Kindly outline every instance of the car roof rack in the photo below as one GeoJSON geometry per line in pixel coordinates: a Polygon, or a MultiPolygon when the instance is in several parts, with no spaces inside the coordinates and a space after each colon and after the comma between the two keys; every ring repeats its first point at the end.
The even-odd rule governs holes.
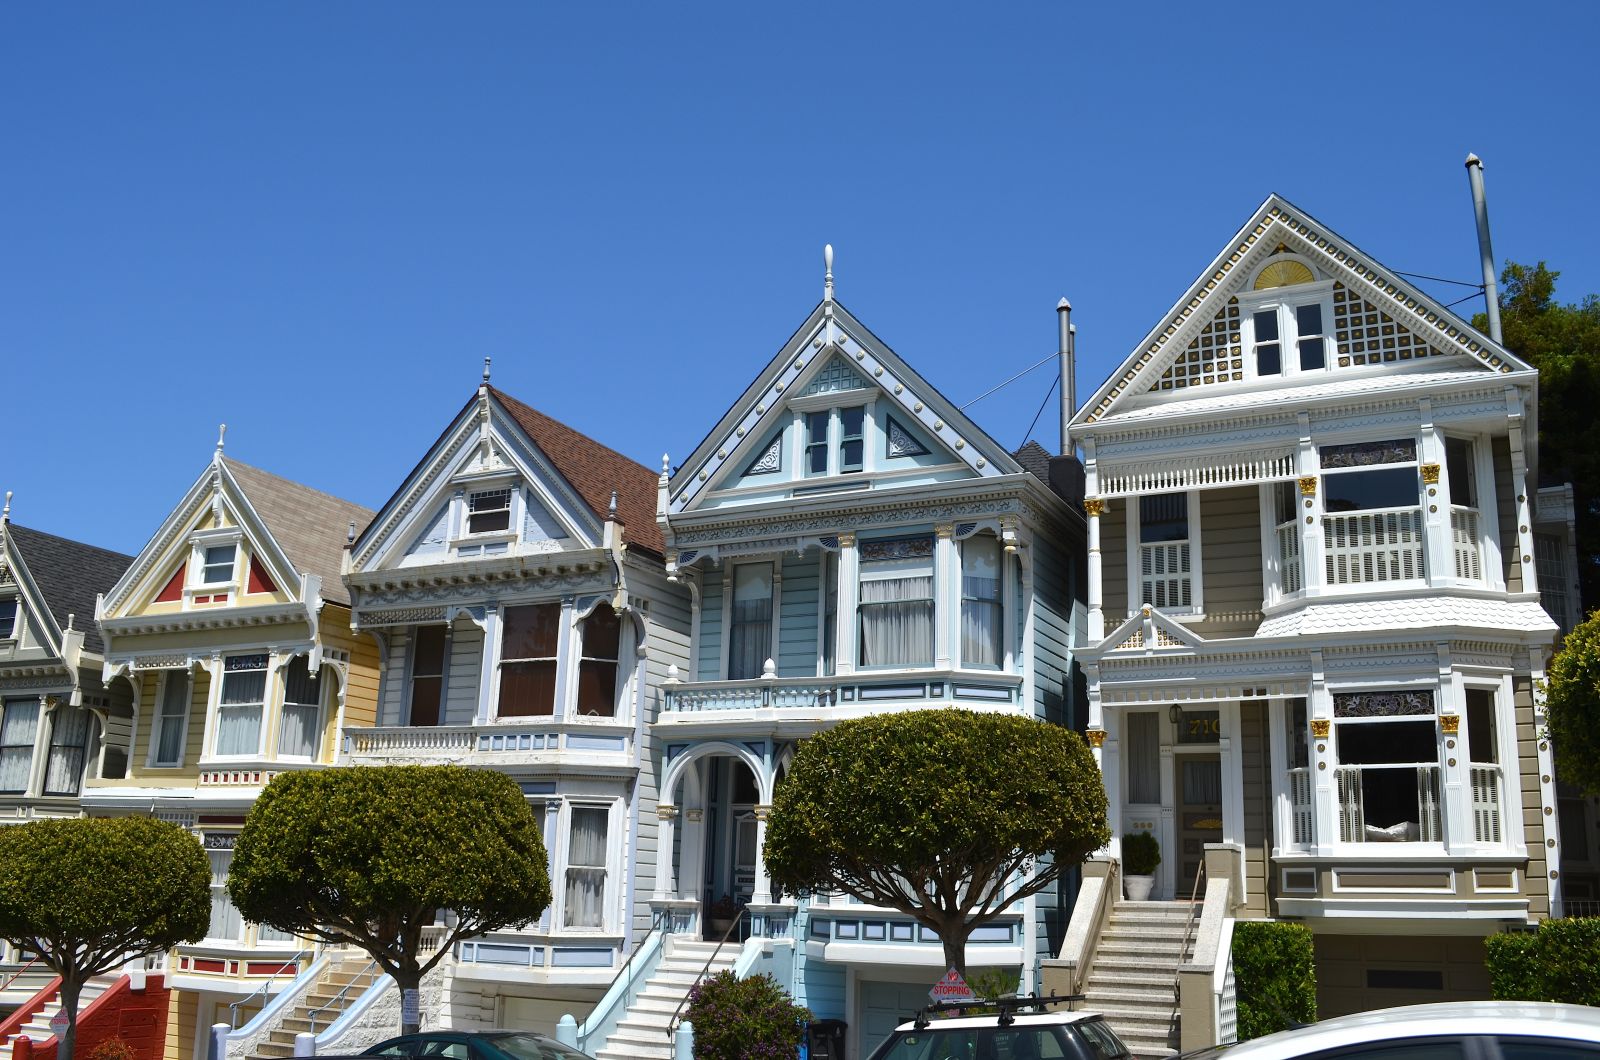
{"type": "Polygon", "coordinates": [[[999,1025],[1008,1026],[1013,1024],[1016,1013],[1025,1009],[1046,1010],[1050,1005],[1086,1000],[1085,994],[1057,995],[1021,995],[1009,994],[993,999],[975,998],[942,1002],[930,1005],[918,1010],[913,1022],[918,1029],[925,1029],[932,1021],[932,1014],[957,1014],[978,1009],[994,1009],[998,1011],[999,1025]]]}

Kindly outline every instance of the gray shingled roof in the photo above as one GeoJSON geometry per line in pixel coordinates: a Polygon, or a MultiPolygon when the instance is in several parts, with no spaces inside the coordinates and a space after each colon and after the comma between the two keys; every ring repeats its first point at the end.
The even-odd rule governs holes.
{"type": "Polygon", "coordinates": [[[341,578],[342,553],[346,544],[349,524],[354,521],[358,532],[374,517],[374,511],[225,457],[224,462],[279,545],[299,572],[321,576],[323,599],[349,606],[349,597],[341,578]]]}
{"type": "Polygon", "coordinates": [[[98,594],[109,592],[135,558],[7,522],[5,531],[44,598],[43,603],[59,626],[66,630],[69,615],[74,616],[74,628],[83,632],[85,650],[102,653],[103,646],[95,619],[95,602],[98,594]]]}
{"type": "Polygon", "coordinates": [[[1033,474],[1042,482],[1048,485],[1050,481],[1050,461],[1053,455],[1037,441],[1030,440],[1012,454],[1014,459],[1027,471],[1033,474]]]}

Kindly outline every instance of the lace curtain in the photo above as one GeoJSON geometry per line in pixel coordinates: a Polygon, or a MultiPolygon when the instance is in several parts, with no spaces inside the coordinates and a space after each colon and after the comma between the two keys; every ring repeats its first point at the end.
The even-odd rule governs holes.
{"type": "Polygon", "coordinates": [[[296,657],[290,664],[286,672],[284,705],[278,753],[286,756],[316,758],[319,730],[321,695],[321,676],[310,674],[306,657],[296,657]]]}
{"type": "Polygon", "coordinates": [[[163,690],[155,761],[157,765],[179,765],[189,697],[189,685],[186,672],[172,671],[166,674],[163,690]]]}
{"type": "Polygon", "coordinates": [[[860,584],[861,666],[927,666],[932,665],[934,605],[932,597],[933,581],[931,574],[906,577],[863,580],[860,584]]]}
{"type": "Polygon", "coordinates": [[[92,743],[93,730],[96,724],[92,714],[86,708],[61,706],[53,712],[51,739],[43,793],[55,795],[78,795],[84,775],[88,748],[92,743]]]}
{"type": "Polygon", "coordinates": [[[572,812],[566,883],[564,923],[566,927],[600,929],[604,923],[604,898],[607,854],[606,839],[608,812],[604,807],[575,807],[572,812]]]}
{"type": "Polygon", "coordinates": [[[999,668],[1001,664],[1002,622],[1000,553],[998,543],[992,536],[977,536],[962,543],[961,659],[963,665],[971,667],[999,668]]]}
{"type": "Polygon", "coordinates": [[[259,753],[261,719],[266,683],[266,656],[229,658],[223,680],[219,710],[216,754],[221,755],[253,755],[259,753]]]}
{"type": "Polygon", "coordinates": [[[4,715],[0,722],[0,792],[22,792],[26,790],[36,734],[40,703],[36,700],[9,700],[4,705],[4,715]]]}
{"type": "Polygon", "coordinates": [[[728,676],[731,681],[758,678],[763,672],[766,659],[772,655],[772,628],[773,604],[772,566],[768,564],[745,564],[733,568],[734,586],[729,644],[728,676]]]}

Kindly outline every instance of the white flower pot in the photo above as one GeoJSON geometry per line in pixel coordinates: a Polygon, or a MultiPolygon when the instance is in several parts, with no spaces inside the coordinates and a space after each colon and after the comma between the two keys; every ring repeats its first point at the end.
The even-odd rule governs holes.
{"type": "Polygon", "coordinates": [[[1127,899],[1135,901],[1141,901],[1148,900],[1155,881],[1154,875],[1124,875],[1124,886],[1127,899]]]}

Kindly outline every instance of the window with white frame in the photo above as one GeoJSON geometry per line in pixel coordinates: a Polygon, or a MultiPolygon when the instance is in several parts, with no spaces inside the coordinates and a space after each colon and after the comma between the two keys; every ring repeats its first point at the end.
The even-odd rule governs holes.
{"type": "Polygon", "coordinates": [[[616,717],[619,691],[619,660],[622,638],[622,623],[620,617],[609,604],[601,603],[581,622],[577,712],[581,716],[616,717]]]}
{"type": "Polygon", "coordinates": [[[236,756],[259,754],[262,719],[266,693],[268,658],[266,654],[226,656],[220,692],[215,753],[219,756],[236,756]]]}
{"type": "Polygon", "coordinates": [[[1250,365],[1256,377],[1269,377],[1326,371],[1332,362],[1330,354],[1333,285],[1327,282],[1315,283],[1311,270],[1298,261],[1283,259],[1269,264],[1257,278],[1257,290],[1241,297],[1243,344],[1250,352],[1250,365]]]}
{"type": "Polygon", "coordinates": [[[278,752],[281,757],[312,759],[317,757],[320,742],[323,687],[321,672],[311,673],[306,656],[295,656],[284,671],[284,698],[278,752]]]}
{"type": "Polygon", "coordinates": [[[18,601],[14,599],[0,600],[0,640],[16,639],[18,621],[18,601]]]}
{"type": "Polygon", "coordinates": [[[174,767],[181,764],[184,747],[191,693],[188,671],[168,671],[162,677],[159,701],[155,718],[150,765],[157,767],[174,767]]]}
{"type": "Polygon", "coordinates": [[[1197,552],[1191,529],[1189,494],[1180,492],[1142,496],[1138,498],[1138,597],[1141,603],[1165,610],[1191,609],[1195,606],[1195,575],[1193,559],[1197,552]]]}
{"type": "Polygon", "coordinates": [[[204,546],[202,553],[202,574],[199,584],[206,585],[228,584],[233,582],[238,547],[235,543],[218,545],[204,546]]]}
{"type": "Polygon", "coordinates": [[[866,414],[865,405],[807,412],[804,417],[804,474],[808,476],[855,473],[864,470],[866,414]]]}
{"type": "Polygon", "coordinates": [[[934,619],[935,613],[933,568],[934,542],[929,536],[871,540],[859,542],[860,567],[858,615],[859,637],[859,665],[866,667],[931,667],[934,655],[934,619]]]}
{"type": "Polygon", "coordinates": [[[512,490],[508,487],[469,493],[467,500],[467,534],[475,534],[504,532],[510,529],[512,490]]]}
{"type": "Polygon", "coordinates": [[[1446,468],[1449,488],[1451,540],[1455,575],[1459,580],[1482,581],[1483,569],[1480,548],[1480,522],[1478,498],[1478,482],[1475,444],[1468,439],[1450,437],[1445,439],[1446,468]]]}
{"type": "Polygon", "coordinates": [[[555,713],[557,659],[562,608],[559,602],[508,607],[502,611],[498,702],[497,713],[499,717],[550,716],[555,713]]]}
{"type": "Polygon", "coordinates": [[[409,710],[409,726],[437,726],[441,721],[446,654],[447,628],[443,625],[416,626],[412,644],[409,710]]]}
{"type": "Polygon", "coordinates": [[[998,540],[992,535],[980,534],[961,542],[962,579],[961,588],[961,662],[964,667],[999,669],[1003,661],[1003,615],[1002,588],[1003,554],[998,540]]]}
{"type": "Polygon", "coordinates": [[[739,563],[732,568],[732,610],[728,625],[728,654],[727,675],[729,680],[747,680],[762,676],[765,661],[773,655],[774,564],[768,563],[739,563]]]}
{"type": "Polygon", "coordinates": [[[87,708],[62,705],[51,711],[51,734],[43,790],[44,795],[75,796],[80,792],[87,765],[98,736],[98,720],[87,708]]]}
{"type": "Polygon", "coordinates": [[[1326,585],[1333,586],[1425,578],[1424,533],[1416,442],[1408,438],[1320,447],[1326,585]]]}
{"type": "Polygon", "coordinates": [[[1127,753],[1126,758],[1128,802],[1132,804],[1158,804],[1162,801],[1160,793],[1160,743],[1158,714],[1150,711],[1129,712],[1126,716],[1127,753]]]}
{"type": "Polygon", "coordinates": [[[1503,776],[1501,770],[1500,739],[1496,706],[1497,698],[1495,689],[1469,687],[1465,693],[1466,744],[1474,836],[1474,841],[1480,844],[1501,844],[1504,840],[1502,805],[1503,776]]]}
{"type": "Polygon", "coordinates": [[[243,937],[243,922],[240,914],[229,898],[226,885],[233,852],[229,849],[213,849],[206,851],[211,867],[211,916],[207,934],[207,939],[234,942],[241,941],[243,937]]]}
{"type": "Polygon", "coordinates": [[[606,807],[574,805],[571,812],[564,899],[563,925],[568,928],[601,929],[605,924],[605,898],[607,874],[607,836],[610,810],[606,807]]]}
{"type": "Polygon", "coordinates": [[[11,794],[25,793],[28,787],[41,704],[36,698],[7,698],[3,703],[3,713],[0,717],[0,792],[11,794]]]}
{"type": "Polygon", "coordinates": [[[1334,694],[1334,745],[1338,763],[1335,774],[1339,813],[1340,841],[1349,843],[1442,842],[1440,764],[1433,692],[1429,691],[1389,691],[1334,694]]]}

